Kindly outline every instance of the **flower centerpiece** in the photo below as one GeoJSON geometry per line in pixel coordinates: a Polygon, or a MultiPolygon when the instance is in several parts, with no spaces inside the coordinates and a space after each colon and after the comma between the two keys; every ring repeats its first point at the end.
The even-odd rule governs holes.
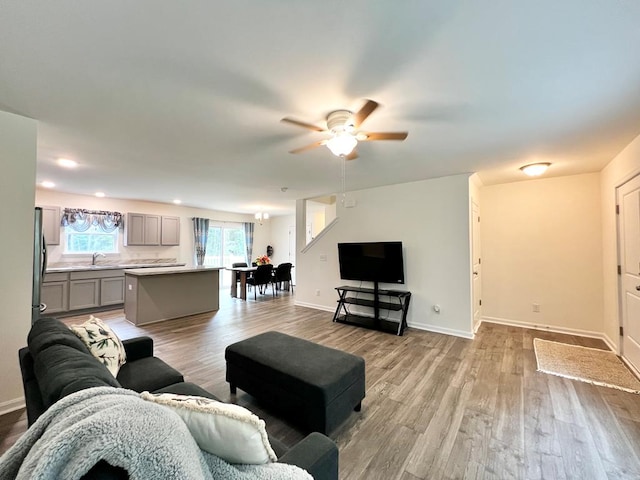
{"type": "Polygon", "coordinates": [[[270,264],[270,260],[268,256],[267,255],[263,255],[256,258],[255,263],[258,265],[263,265],[270,264]]]}

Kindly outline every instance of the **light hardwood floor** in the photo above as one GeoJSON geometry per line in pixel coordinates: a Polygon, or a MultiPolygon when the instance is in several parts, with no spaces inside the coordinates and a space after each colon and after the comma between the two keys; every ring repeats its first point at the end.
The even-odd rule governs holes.
{"type": "MultiPolygon", "coordinates": [[[[245,302],[231,298],[222,290],[220,311],[141,327],[127,323],[121,310],[100,314],[122,338],[144,335],[154,337],[157,355],[185,374],[186,379],[200,385],[222,399],[246,406],[266,420],[269,433],[291,445],[305,434],[269,413],[254,399],[240,390],[232,397],[225,379],[224,346],[267,330],[277,330],[363,356],[366,361],[367,391],[362,409],[332,435],[340,448],[340,479],[346,479],[600,479],[640,479],[640,396],[537,373],[532,339],[536,337],[605,349],[605,344],[597,340],[483,323],[474,341],[409,328],[403,337],[332,323],[332,314],[293,305],[293,295],[267,296],[245,302]]],[[[27,427],[24,410],[0,417],[0,452],[4,452],[27,427]]],[[[84,316],[65,320],[73,324],[88,318],[84,316]]]]}

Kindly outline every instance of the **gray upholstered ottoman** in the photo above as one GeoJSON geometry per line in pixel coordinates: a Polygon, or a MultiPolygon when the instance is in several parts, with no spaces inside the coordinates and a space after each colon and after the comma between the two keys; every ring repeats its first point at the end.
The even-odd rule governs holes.
{"type": "Polygon", "coordinates": [[[280,413],[287,419],[309,430],[328,434],[343,422],[353,410],[359,411],[365,394],[365,363],[363,358],[278,332],[270,331],[233,344],[227,347],[225,353],[227,367],[226,380],[230,383],[231,393],[235,393],[237,386],[280,413]]]}

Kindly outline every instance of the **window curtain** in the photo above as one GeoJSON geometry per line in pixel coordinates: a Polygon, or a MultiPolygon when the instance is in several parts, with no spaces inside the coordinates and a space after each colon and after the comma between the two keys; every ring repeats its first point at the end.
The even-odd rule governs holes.
{"type": "Polygon", "coordinates": [[[122,214],[120,212],[100,211],[96,211],[90,210],[65,208],[61,220],[61,225],[65,227],[69,227],[78,232],[86,232],[91,226],[96,226],[106,233],[112,232],[123,224],[122,214]]]}
{"type": "Polygon", "coordinates": [[[246,253],[246,261],[247,265],[251,265],[253,245],[253,241],[255,224],[252,222],[244,222],[243,225],[245,239],[246,253]]]}
{"type": "Polygon", "coordinates": [[[196,264],[200,266],[204,264],[209,226],[209,219],[195,217],[193,218],[194,232],[194,244],[196,264]]]}

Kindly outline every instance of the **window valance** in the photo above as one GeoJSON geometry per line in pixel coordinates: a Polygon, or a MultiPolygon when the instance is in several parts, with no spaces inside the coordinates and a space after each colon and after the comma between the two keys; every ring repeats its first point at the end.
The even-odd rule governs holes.
{"type": "Polygon", "coordinates": [[[96,226],[106,233],[112,232],[123,224],[122,214],[120,212],[100,211],[80,209],[65,208],[61,220],[61,225],[71,227],[74,231],[83,232],[87,230],[92,226],[96,226]]]}

